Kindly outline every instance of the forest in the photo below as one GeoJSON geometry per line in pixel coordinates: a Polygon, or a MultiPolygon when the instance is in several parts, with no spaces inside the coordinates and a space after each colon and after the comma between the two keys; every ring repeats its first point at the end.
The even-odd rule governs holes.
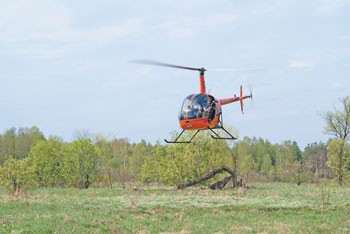
{"type": "Polygon", "coordinates": [[[297,184],[306,183],[319,183],[323,181],[334,181],[340,186],[346,183],[350,175],[350,146],[348,140],[348,136],[350,129],[350,97],[340,99],[343,108],[325,112],[322,117],[325,121],[324,133],[330,135],[328,142],[316,142],[308,144],[304,149],[300,149],[297,142],[288,140],[278,144],[271,144],[268,139],[244,137],[235,141],[213,140],[205,131],[198,134],[194,142],[190,144],[165,144],[158,142],[152,145],[144,140],[137,143],[132,143],[126,138],[111,138],[102,134],[94,135],[82,134],[71,142],[64,142],[58,135],[46,138],[37,126],[27,127],[11,128],[0,134],[0,185],[4,186],[14,193],[22,192],[31,187],[56,187],[61,188],[70,187],[86,189],[90,187],[106,187],[125,186],[130,183],[137,184],[154,184],[175,186],[180,183],[192,180],[216,168],[223,166],[231,168],[235,175],[234,181],[242,180],[245,184],[253,181],[284,182],[289,182],[297,184]]]}

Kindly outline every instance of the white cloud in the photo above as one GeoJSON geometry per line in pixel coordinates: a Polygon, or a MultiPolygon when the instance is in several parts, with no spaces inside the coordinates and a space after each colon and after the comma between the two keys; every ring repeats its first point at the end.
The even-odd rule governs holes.
{"type": "Polygon", "coordinates": [[[289,67],[302,70],[304,71],[308,71],[313,70],[314,65],[315,66],[314,62],[310,61],[312,60],[305,59],[302,59],[298,60],[293,60],[289,61],[289,67]]]}
{"type": "Polygon", "coordinates": [[[206,17],[205,18],[201,17],[197,17],[180,15],[176,15],[170,16],[168,20],[158,25],[157,29],[163,31],[165,35],[172,37],[181,38],[193,38],[197,36],[200,31],[211,29],[217,27],[221,27],[222,25],[229,24],[237,20],[238,16],[233,14],[214,14],[206,17]]]}
{"type": "Polygon", "coordinates": [[[141,21],[135,20],[131,18],[123,21],[97,27],[76,28],[72,26],[77,24],[70,9],[63,5],[52,1],[34,0],[30,1],[22,0],[17,1],[9,1],[4,3],[0,3],[0,29],[1,33],[0,42],[5,48],[3,52],[9,54],[27,56],[34,58],[49,58],[47,59],[57,58],[89,48],[95,48],[112,42],[116,39],[127,36],[131,34],[141,32],[143,28],[141,21]]]}
{"type": "Polygon", "coordinates": [[[317,2],[319,2],[319,7],[318,5],[317,11],[322,14],[329,14],[334,12],[342,8],[347,4],[350,2],[346,0],[321,0],[317,2]]]}
{"type": "Polygon", "coordinates": [[[220,26],[224,24],[228,24],[233,22],[237,20],[238,18],[238,16],[234,14],[215,14],[208,17],[204,20],[200,20],[201,23],[200,23],[202,27],[215,27],[220,26]]]}
{"type": "Polygon", "coordinates": [[[62,5],[51,1],[34,0],[30,1],[22,0],[17,1],[11,1],[0,3],[0,28],[1,26],[3,36],[6,35],[11,39],[11,37],[22,37],[26,39],[34,33],[39,34],[45,32],[53,32],[66,27],[69,21],[69,10],[62,5]]]}
{"type": "Polygon", "coordinates": [[[347,87],[349,87],[343,83],[339,82],[333,82],[331,85],[331,89],[337,92],[341,92],[345,91],[345,92],[347,91],[347,87]]]}
{"type": "Polygon", "coordinates": [[[83,29],[77,29],[72,26],[75,23],[70,9],[53,1],[33,0],[31,1],[21,0],[13,2],[0,4],[0,24],[2,31],[2,39],[6,38],[12,40],[20,41],[31,40],[56,40],[63,41],[86,40],[96,42],[102,42],[119,37],[131,34],[142,29],[139,25],[140,21],[129,19],[122,22],[106,25],[99,27],[83,29]]]}
{"type": "Polygon", "coordinates": [[[130,17],[106,24],[97,26],[86,27],[79,27],[80,22],[77,20],[75,9],[58,1],[32,0],[16,0],[0,3],[0,28],[1,32],[0,42],[5,48],[4,53],[15,55],[26,56],[34,58],[45,58],[50,59],[63,57],[83,50],[97,48],[111,43],[120,38],[124,38],[134,34],[139,34],[141,38],[143,33],[155,33],[159,32],[167,37],[175,38],[195,38],[201,31],[219,27],[233,22],[237,19],[237,15],[220,13],[209,15],[206,17],[175,15],[168,16],[167,20],[155,27],[151,24],[146,25],[148,21],[130,17]]]}

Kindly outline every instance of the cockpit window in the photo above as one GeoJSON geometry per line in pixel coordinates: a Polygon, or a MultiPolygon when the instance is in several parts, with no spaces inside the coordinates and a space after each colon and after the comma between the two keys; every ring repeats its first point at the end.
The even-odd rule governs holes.
{"type": "Polygon", "coordinates": [[[204,94],[200,94],[194,95],[194,94],[186,97],[183,103],[182,107],[180,111],[179,118],[180,120],[197,118],[208,117],[208,109],[209,105],[208,100],[208,95],[204,94]]]}
{"type": "Polygon", "coordinates": [[[179,115],[179,119],[182,120],[186,119],[187,114],[189,109],[190,109],[191,101],[191,99],[193,95],[188,95],[190,96],[187,96],[183,102],[179,115]]]}

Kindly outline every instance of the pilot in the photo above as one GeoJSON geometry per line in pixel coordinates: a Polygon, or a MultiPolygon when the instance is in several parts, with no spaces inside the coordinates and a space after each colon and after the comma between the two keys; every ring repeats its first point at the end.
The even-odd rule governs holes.
{"type": "Polygon", "coordinates": [[[197,115],[196,113],[197,117],[197,118],[201,118],[203,114],[202,112],[202,108],[198,108],[197,111],[197,115]]]}

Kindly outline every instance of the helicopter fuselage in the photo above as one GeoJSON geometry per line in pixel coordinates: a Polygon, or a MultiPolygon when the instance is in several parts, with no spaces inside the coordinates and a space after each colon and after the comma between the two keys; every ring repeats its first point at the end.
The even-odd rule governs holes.
{"type": "Polygon", "coordinates": [[[200,93],[198,94],[192,94],[186,97],[183,103],[179,113],[179,123],[181,128],[185,130],[197,130],[202,129],[215,128],[219,121],[220,114],[222,113],[221,105],[221,101],[208,94],[204,93],[200,93]]]}

